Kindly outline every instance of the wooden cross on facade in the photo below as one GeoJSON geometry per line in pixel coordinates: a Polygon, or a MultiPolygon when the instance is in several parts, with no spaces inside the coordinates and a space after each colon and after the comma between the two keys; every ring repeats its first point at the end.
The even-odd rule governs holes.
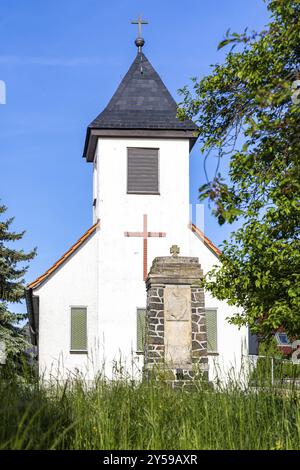
{"type": "Polygon", "coordinates": [[[138,26],[138,38],[142,38],[142,25],[144,24],[148,24],[148,21],[142,19],[141,15],[139,15],[138,18],[138,20],[131,21],[131,24],[137,24],[138,26]]]}
{"type": "Polygon", "coordinates": [[[164,232],[148,232],[147,220],[147,216],[145,213],[143,216],[143,232],[126,232],[124,233],[125,237],[142,237],[143,239],[143,280],[145,281],[147,277],[148,273],[147,260],[148,242],[148,238],[155,237],[166,237],[166,233],[164,232]]]}

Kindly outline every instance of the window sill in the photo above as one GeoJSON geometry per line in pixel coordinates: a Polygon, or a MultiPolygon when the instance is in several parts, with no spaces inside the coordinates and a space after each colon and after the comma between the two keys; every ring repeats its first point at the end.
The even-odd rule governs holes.
{"type": "Polygon", "coordinates": [[[144,351],[136,351],[136,355],[144,355],[145,354],[144,351]]]}
{"type": "Polygon", "coordinates": [[[160,196],[160,192],[142,192],[134,191],[130,192],[132,191],[127,191],[127,195],[155,195],[160,196]]]}
{"type": "Polygon", "coordinates": [[[207,355],[210,356],[219,356],[219,353],[217,352],[207,352],[207,355]]]}
{"type": "Polygon", "coordinates": [[[87,356],[88,352],[87,350],[86,350],[70,350],[70,354],[86,354],[87,356]]]}

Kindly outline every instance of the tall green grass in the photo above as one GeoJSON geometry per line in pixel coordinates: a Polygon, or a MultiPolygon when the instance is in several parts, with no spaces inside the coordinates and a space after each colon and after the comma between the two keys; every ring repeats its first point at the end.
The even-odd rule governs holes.
{"type": "Polygon", "coordinates": [[[178,449],[299,449],[300,431],[299,390],[284,391],[277,388],[256,389],[245,391],[232,384],[221,390],[215,391],[199,384],[189,391],[176,390],[162,383],[138,383],[122,380],[111,383],[101,380],[88,387],[79,379],[63,386],[56,384],[46,388],[37,383],[20,382],[9,378],[0,380],[0,449],[9,449],[178,449]]]}

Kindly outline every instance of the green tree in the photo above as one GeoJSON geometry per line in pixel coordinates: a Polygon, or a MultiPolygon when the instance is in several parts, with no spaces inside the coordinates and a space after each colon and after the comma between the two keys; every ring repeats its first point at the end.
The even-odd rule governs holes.
{"type": "MultiPolygon", "coordinates": [[[[23,277],[28,269],[28,261],[32,259],[36,254],[36,250],[26,253],[22,250],[16,250],[10,247],[12,243],[23,238],[24,232],[16,233],[9,230],[10,226],[14,219],[1,220],[2,216],[0,219],[0,342],[4,343],[8,359],[15,360],[24,350],[28,345],[22,331],[18,326],[19,322],[25,319],[27,315],[21,314],[17,314],[10,311],[8,305],[11,303],[17,303],[21,301],[24,296],[24,281],[23,277]]],[[[0,208],[0,217],[7,211],[6,207],[2,205],[0,208]]]]}
{"type": "Polygon", "coordinates": [[[210,74],[199,81],[194,77],[191,88],[185,87],[179,91],[183,98],[178,112],[179,118],[190,117],[197,124],[202,153],[205,161],[210,157],[228,158],[229,175],[224,177],[217,168],[215,176],[200,188],[200,199],[208,198],[219,223],[241,221],[243,225],[224,242],[220,268],[213,269],[205,279],[205,286],[217,299],[228,299],[229,303],[243,308],[243,313],[234,315],[230,322],[240,325],[248,324],[251,330],[268,338],[282,325],[290,336],[300,335],[300,173],[299,169],[300,145],[300,0],[266,0],[270,16],[270,22],[263,31],[250,33],[246,30],[241,34],[228,32],[218,48],[230,47],[223,64],[213,65],[210,74]]]}

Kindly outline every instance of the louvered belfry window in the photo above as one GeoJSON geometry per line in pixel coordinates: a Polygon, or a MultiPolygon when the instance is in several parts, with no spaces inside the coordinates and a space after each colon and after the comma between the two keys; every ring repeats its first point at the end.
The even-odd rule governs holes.
{"type": "Polygon", "coordinates": [[[146,309],[138,308],[137,311],[137,352],[142,353],[144,352],[145,338],[145,329],[146,313],[146,309]]]}
{"type": "Polygon", "coordinates": [[[138,194],[159,194],[159,160],[158,149],[144,148],[128,148],[127,161],[127,193],[138,194]]]}
{"type": "Polygon", "coordinates": [[[87,308],[81,307],[72,307],[71,310],[71,351],[76,352],[87,352],[87,308]]]}
{"type": "Polygon", "coordinates": [[[218,350],[217,333],[217,310],[215,309],[207,309],[206,312],[206,318],[207,340],[207,351],[210,352],[217,352],[218,350]]]}

